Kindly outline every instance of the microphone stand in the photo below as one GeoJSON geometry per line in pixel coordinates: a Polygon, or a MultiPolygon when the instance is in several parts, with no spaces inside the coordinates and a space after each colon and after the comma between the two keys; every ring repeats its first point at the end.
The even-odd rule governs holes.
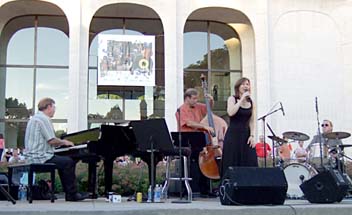
{"type": "Polygon", "coordinates": [[[264,139],[263,137],[264,145],[264,165],[265,169],[267,167],[266,162],[267,164],[266,159],[266,143],[267,145],[266,140],[265,127],[266,123],[265,121],[267,116],[269,116],[274,113],[282,109],[280,108],[282,107],[279,108],[268,113],[258,118],[258,122],[260,120],[262,120],[263,126],[263,133],[264,139]]]}
{"type": "MultiPolygon", "coordinates": [[[[273,138],[272,140],[272,157],[273,155],[272,159],[273,163],[273,167],[277,166],[276,165],[276,155],[278,148],[276,151],[275,146],[275,142],[273,138]]],[[[266,124],[273,136],[273,137],[277,137],[276,136],[272,130],[269,124],[267,122],[266,124]]]]}
{"type": "Polygon", "coordinates": [[[318,104],[317,97],[315,97],[316,112],[317,116],[317,131],[318,129],[317,133],[319,138],[319,142],[320,156],[320,165],[322,169],[323,167],[323,156],[322,141],[322,137],[323,139],[320,129],[320,124],[319,117],[318,104]]]}

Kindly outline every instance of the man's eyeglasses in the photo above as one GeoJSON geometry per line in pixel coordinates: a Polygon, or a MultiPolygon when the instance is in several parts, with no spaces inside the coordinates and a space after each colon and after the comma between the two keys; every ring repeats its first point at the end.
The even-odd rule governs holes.
{"type": "Polygon", "coordinates": [[[330,125],[328,124],[323,124],[320,126],[324,127],[328,127],[330,125]]]}

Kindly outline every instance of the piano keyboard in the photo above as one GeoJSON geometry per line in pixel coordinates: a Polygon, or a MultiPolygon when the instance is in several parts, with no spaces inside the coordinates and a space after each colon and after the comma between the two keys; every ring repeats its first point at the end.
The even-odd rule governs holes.
{"type": "Polygon", "coordinates": [[[87,148],[87,144],[79,144],[81,145],[77,145],[70,147],[60,147],[55,149],[54,151],[55,153],[64,152],[72,150],[83,149],[83,148],[87,148]]]}

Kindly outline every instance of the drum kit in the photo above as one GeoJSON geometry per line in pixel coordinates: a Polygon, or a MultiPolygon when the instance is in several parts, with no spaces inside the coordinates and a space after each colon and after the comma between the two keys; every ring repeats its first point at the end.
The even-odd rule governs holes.
{"type": "Polygon", "coordinates": [[[317,174],[324,169],[338,169],[341,173],[345,174],[344,159],[345,157],[349,158],[344,153],[344,148],[352,146],[351,144],[342,144],[341,140],[350,137],[352,134],[345,132],[333,132],[322,134],[321,142],[322,148],[322,153],[320,153],[320,145],[319,140],[316,144],[313,137],[312,143],[303,151],[306,155],[305,156],[295,157],[295,159],[288,159],[283,157],[283,153],[281,154],[282,147],[294,142],[301,142],[309,140],[309,136],[303,133],[294,131],[288,131],[283,133],[283,138],[275,136],[267,136],[273,141],[274,149],[274,162],[276,159],[275,166],[283,168],[286,179],[288,184],[287,197],[291,199],[302,199],[304,195],[299,186],[305,181],[317,174]]]}

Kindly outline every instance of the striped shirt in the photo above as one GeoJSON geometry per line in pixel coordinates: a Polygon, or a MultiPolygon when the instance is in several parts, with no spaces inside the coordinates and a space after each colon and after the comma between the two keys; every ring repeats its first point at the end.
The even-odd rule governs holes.
{"type": "Polygon", "coordinates": [[[27,162],[30,163],[43,163],[52,158],[54,154],[54,147],[47,143],[52,139],[55,138],[55,134],[53,126],[50,118],[43,113],[42,111],[38,111],[29,121],[27,125],[25,136],[25,149],[26,149],[24,154],[27,162]]]}

